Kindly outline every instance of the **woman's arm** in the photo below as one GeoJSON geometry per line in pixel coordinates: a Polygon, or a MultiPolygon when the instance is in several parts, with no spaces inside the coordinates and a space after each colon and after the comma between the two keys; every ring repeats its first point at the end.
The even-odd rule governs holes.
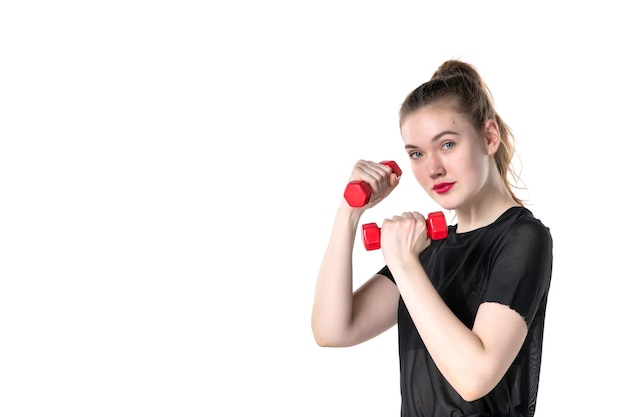
{"type": "Polygon", "coordinates": [[[319,272],[315,291],[312,315],[312,329],[316,342],[321,346],[344,347],[359,344],[383,332],[395,324],[399,297],[397,288],[389,279],[381,275],[374,276],[353,293],[353,278],[352,255],[357,227],[362,211],[349,208],[343,202],[337,212],[330,238],[319,272]]]}
{"type": "Polygon", "coordinates": [[[527,326],[525,320],[519,313],[504,305],[493,302],[484,303],[479,307],[473,328],[469,329],[456,317],[443,301],[431,283],[419,262],[415,260],[413,264],[396,264],[390,267],[411,317],[436,365],[447,380],[465,401],[472,401],[478,399],[489,393],[502,378],[520,350],[527,333],[527,326]]]}
{"type": "Polygon", "coordinates": [[[399,184],[399,179],[390,166],[360,159],[355,165],[350,180],[364,180],[372,187],[372,194],[369,203],[362,207],[356,208],[350,207],[343,199],[336,213],[330,238],[318,275],[314,298],[311,325],[316,342],[322,346],[350,346],[358,344],[379,334],[391,327],[396,321],[399,294],[395,285],[385,277],[376,275],[354,292],[353,287],[353,277],[352,258],[356,233],[360,218],[364,211],[381,201],[399,184]]]}

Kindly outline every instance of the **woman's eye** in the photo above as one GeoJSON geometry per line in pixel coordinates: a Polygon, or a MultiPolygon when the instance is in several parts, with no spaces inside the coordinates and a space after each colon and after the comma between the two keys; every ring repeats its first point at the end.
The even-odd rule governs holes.
{"type": "Polygon", "coordinates": [[[450,149],[454,147],[456,145],[452,142],[446,142],[442,144],[443,149],[450,149]]]}
{"type": "Polygon", "coordinates": [[[412,151],[414,152],[409,153],[409,157],[412,159],[417,159],[422,156],[422,153],[421,153],[417,151],[412,151]]]}

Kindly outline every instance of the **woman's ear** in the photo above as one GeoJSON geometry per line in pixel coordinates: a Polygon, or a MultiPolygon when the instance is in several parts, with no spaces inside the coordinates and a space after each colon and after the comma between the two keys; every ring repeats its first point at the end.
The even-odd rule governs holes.
{"type": "Polygon", "coordinates": [[[494,155],[498,149],[500,145],[501,141],[501,137],[498,124],[495,119],[490,119],[485,122],[484,128],[487,151],[488,155],[494,155]]]}

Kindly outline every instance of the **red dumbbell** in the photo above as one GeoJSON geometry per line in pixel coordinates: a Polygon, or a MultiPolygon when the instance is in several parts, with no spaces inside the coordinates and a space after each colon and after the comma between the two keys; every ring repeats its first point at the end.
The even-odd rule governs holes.
{"type": "MultiPolygon", "coordinates": [[[[355,180],[348,183],[344,192],[344,197],[351,207],[362,207],[368,203],[373,191],[370,185],[365,180],[355,180]]],[[[389,166],[397,177],[401,177],[402,171],[396,162],[387,160],[379,163],[389,166]]]]}
{"type": "MultiPolygon", "coordinates": [[[[437,212],[430,213],[426,219],[427,233],[428,237],[434,240],[438,240],[446,238],[448,235],[448,231],[444,213],[438,210],[437,212]]],[[[368,223],[362,225],[362,241],[367,251],[378,249],[380,248],[380,244],[381,230],[376,223],[368,223]]]]}

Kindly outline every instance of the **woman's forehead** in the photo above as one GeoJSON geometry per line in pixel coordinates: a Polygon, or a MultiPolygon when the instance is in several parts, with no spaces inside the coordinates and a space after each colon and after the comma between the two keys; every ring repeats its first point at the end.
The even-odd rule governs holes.
{"type": "Polygon", "coordinates": [[[401,127],[402,136],[411,137],[416,140],[423,139],[429,140],[435,135],[442,131],[447,130],[455,131],[459,129],[464,129],[469,122],[463,115],[450,106],[443,107],[439,106],[435,107],[429,106],[413,112],[406,117],[401,127]]]}

